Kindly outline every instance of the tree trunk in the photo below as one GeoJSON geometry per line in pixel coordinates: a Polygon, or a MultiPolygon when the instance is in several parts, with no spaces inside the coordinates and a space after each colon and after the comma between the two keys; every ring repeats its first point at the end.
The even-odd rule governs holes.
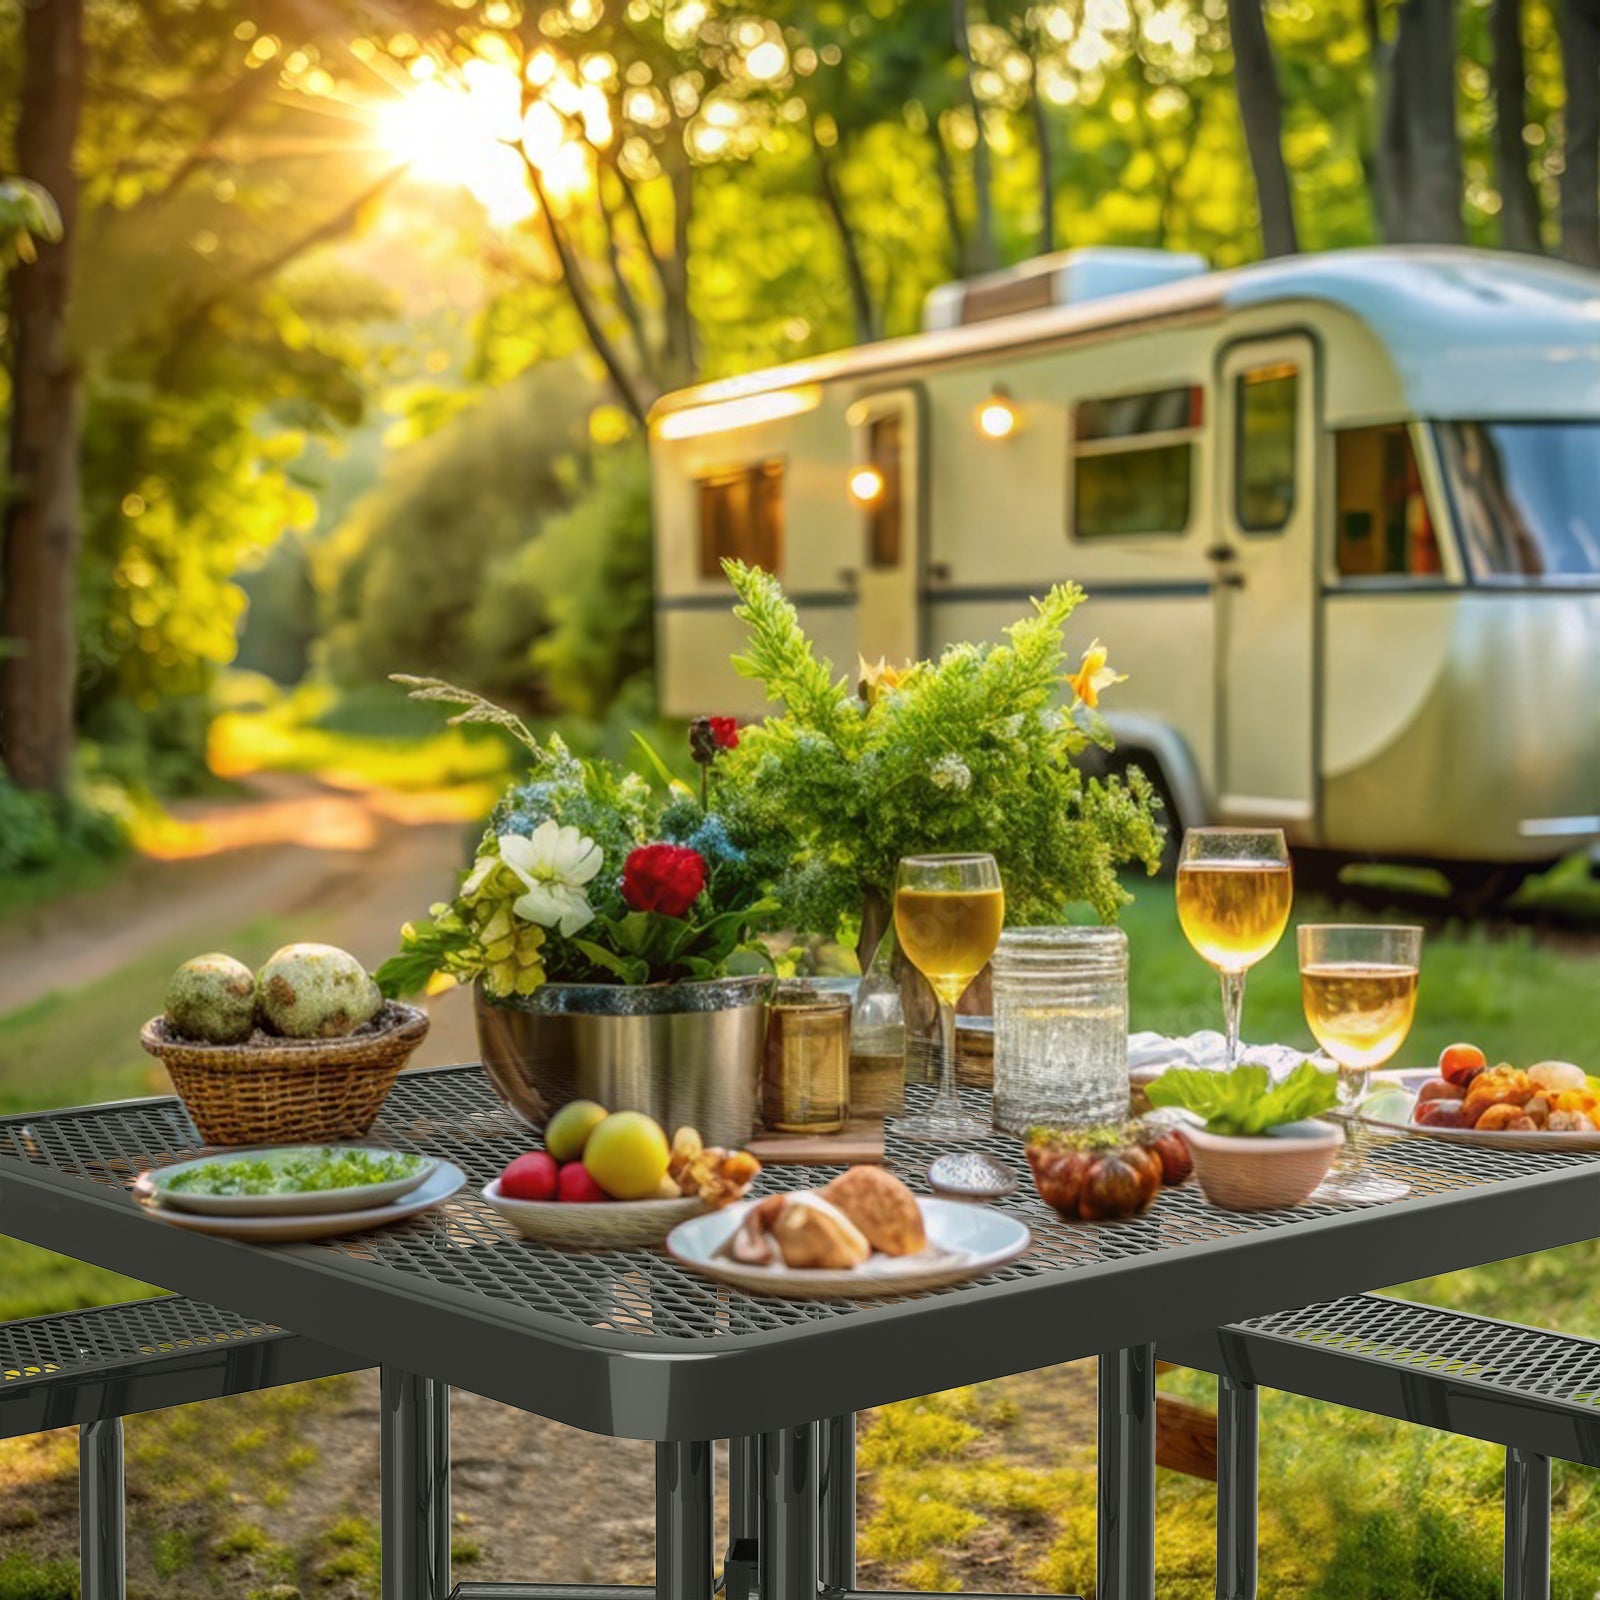
{"type": "Polygon", "coordinates": [[[1559,197],[1562,254],[1574,261],[1589,266],[1600,265],[1600,0],[1567,0],[1560,12],[1563,76],[1566,96],[1564,162],[1559,197]]]}
{"type": "Polygon", "coordinates": [[[970,254],[964,265],[964,273],[987,272],[999,265],[995,239],[991,153],[984,125],[982,106],[976,92],[969,26],[968,0],[951,0],[953,35],[963,66],[963,86],[973,120],[972,176],[974,196],[974,215],[970,254]]]}
{"type": "Polygon", "coordinates": [[[872,342],[877,336],[876,318],[870,288],[861,258],[855,233],[850,223],[837,185],[832,156],[822,146],[815,146],[821,196],[839,237],[849,288],[857,343],[872,342]]]}
{"type": "Polygon", "coordinates": [[[1289,179],[1282,150],[1280,94],[1270,40],[1266,30],[1261,0],[1229,0],[1228,12],[1235,66],[1235,80],[1246,143],[1255,181],[1265,255],[1270,257],[1297,254],[1298,244],[1289,179]]]}
{"type": "Polygon", "coordinates": [[[1054,209],[1054,162],[1048,118],[1038,84],[1038,67],[1035,59],[1029,98],[1029,110],[1035,138],[1038,166],[1037,184],[1040,213],[1038,236],[1038,254],[1048,254],[1056,249],[1054,209]]]}
{"type": "Polygon", "coordinates": [[[955,193],[953,173],[949,150],[942,134],[937,117],[929,116],[928,135],[934,152],[935,174],[947,223],[950,253],[950,273],[953,278],[961,276],[966,255],[965,234],[955,193]]]}
{"type": "Polygon", "coordinates": [[[689,383],[699,367],[694,324],[689,301],[689,278],[688,271],[693,198],[693,174],[687,151],[681,151],[668,165],[673,204],[673,244],[671,254],[662,261],[667,288],[664,312],[667,331],[667,368],[677,383],[689,383]]]}
{"type": "Polygon", "coordinates": [[[1522,0],[1492,0],[1488,21],[1490,35],[1492,95],[1495,107],[1494,150],[1496,182],[1501,196],[1500,237],[1504,249],[1536,253],[1541,249],[1539,200],[1530,174],[1528,152],[1523,133],[1526,116],[1526,70],[1521,26],[1522,0]]]}
{"type": "Polygon", "coordinates": [[[1456,121],[1455,32],[1452,0],[1404,0],[1391,53],[1381,135],[1384,233],[1391,242],[1461,243],[1464,234],[1461,211],[1463,185],[1461,155],[1456,121]]]}
{"type": "Polygon", "coordinates": [[[0,662],[0,756],[18,786],[64,793],[69,779],[73,745],[76,654],[74,603],[80,520],[77,376],[68,331],[77,212],[77,182],[73,164],[84,83],[83,0],[36,0],[24,7],[21,104],[16,139],[19,175],[42,185],[57,203],[63,230],[59,242],[39,242],[36,261],[18,266],[9,282],[13,348],[9,467],[11,500],[5,511],[0,570],[0,628],[7,652],[0,662]]]}

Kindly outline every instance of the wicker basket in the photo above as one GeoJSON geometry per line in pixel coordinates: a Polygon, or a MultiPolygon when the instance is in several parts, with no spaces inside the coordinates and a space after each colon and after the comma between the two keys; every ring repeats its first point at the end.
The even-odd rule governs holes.
{"type": "Polygon", "coordinates": [[[141,1031],[142,1047],[162,1061],[204,1141],[218,1146],[322,1142],[362,1136],[369,1130],[403,1065],[429,1029],[427,1013],[410,1006],[388,1001],[373,1023],[346,1038],[291,1041],[257,1032],[249,1041],[234,1045],[210,1045],[174,1036],[161,1016],[151,1019],[141,1031]]]}

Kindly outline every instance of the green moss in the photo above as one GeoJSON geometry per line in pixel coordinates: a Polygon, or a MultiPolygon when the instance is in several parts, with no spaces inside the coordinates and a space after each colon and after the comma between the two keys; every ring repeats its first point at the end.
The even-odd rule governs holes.
{"type": "Polygon", "coordinates": [[[187,1530],[175,1527],[158,1530],[151,1539],[151,1560],[157,1575],[163,1578],[169,1578],[188,1568],[194,1559],[193,1538],[187,1530]]]}
{"type": "Polygon", "coordinates": [[[78,1600],[79,1580],[76,1562],[66,1561],[37,1561],[26,1553],[14,1553],[0,1557],[0,1600],[78,1600]]]}

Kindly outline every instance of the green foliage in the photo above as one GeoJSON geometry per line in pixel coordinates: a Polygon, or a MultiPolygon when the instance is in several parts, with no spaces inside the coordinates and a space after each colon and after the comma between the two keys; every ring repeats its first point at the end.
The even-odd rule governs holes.
{"type": "Polygon", "coordinates": [[[51,242],[61,239],[63,221],[53,198],[40,186],[25,179],[13,177],[0,180],[0,268],[36,260],[38,241],[51,242]]]}
{"type": "Polygon", "coordinates": [[[325,593],[324,666],[336,683],[369,681],[404,668],[538,699],[540,686],[528,650],[546,622],[540,599],[510,616],[498,593],[499,565],[539,538],[546,519],[571,507],[581,480],[582,422],[593,392],[572,368],[552,365],[490,393],[437,433],[391,456],[378,487],[358,502],[347,520],[315,553],[317,585],[325,593]]]}
{"type": "Polygon", "coordinates": [[[517,648],[524,650],[546,696],[563,711],[586,717],[600,717],[631,683],[649,684],[654,662],[654,619],[649,466],[643,447],[634,443],[596,456],[592,481],[571,508],[548,519],[536,538],[494,569],[474,618],[474,631],[497,657],[509,659],[517,648]],[[529,618],[543,618],[544,628],[529,646],[529,618]]]}
{"type": "Polygon", "coordinates": [[[1276,1086],[1265,1067],[1245,1064],[1224,1073],[1194,1069],[1170,1069],[1146,1090],[1152,1106],[1184,1108],[1200,1116],[1209,1131],[1224,1135],[1247,1136],[1264,1134],[1274,1127],[1318,1116],[1333,1107],[1338,1097],[1334,1075],[1305,1060],[1276,1086]]]}
{"type": "Polygon", "coordinates": [[[735,563],[728,568],[751,643],[734,664],[785,710],[744,731],[721,776],[721,800],[750,832],[784,843],[791,866],[777,889],[787,915],[803,928],[829,933],[870,894],[891,895],[899,858],[917,852],[987,850],[996,856],[1006,885],[1008,919],[1022,923],[1057,919],[1068,902],[1085,901],[1106,921],[1126,899],[1115,873],[1130,860],[1155,870],[1161,843],[1143,777],[1085,783],[1073,759],[1106,735],[1097,715],[1081,701],[1070,714],[1060,704],[1065,664],[1064,629],[1084,596],[1072,585],[1056,585],[996,646],[954,645],[939,660],[900,671],[867,669],[863,696],[854,695],[831,663],[818,657],[775,578],[735,563]]]}
{"type": "Polygon", "coordinates": [[[0,766],[0,880],[43,873],[73,859],[111,859],[125,847],[125,836],[115,813],[75,792],[64,800],[48,794],[17,789],[0,766]]]}

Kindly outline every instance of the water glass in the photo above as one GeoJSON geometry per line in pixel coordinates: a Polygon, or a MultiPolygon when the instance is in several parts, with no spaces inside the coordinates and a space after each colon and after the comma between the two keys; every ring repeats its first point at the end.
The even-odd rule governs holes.
{"type": "Polygon", "coordinates": [[[995,1029],[993,1118],[995,1129],[1024,1137],[1032,1126],[1089,1127],[1124,1121],[1129,1113],[1128,1051],[1128,948],[1125,932],[1115,927],[1066,926],[1009,929],[1002,934],[992,964],[995,1029]]]}

